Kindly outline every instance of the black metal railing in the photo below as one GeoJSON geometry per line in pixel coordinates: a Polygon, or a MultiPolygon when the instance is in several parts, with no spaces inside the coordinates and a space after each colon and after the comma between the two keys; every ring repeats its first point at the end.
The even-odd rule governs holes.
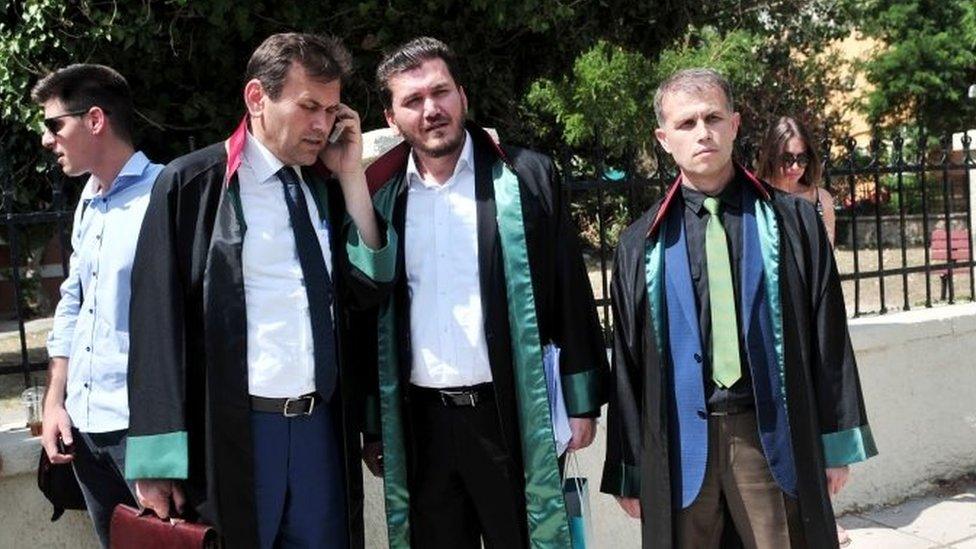
{"type": "MultiPolygon", "coordinates": [[[[869,313],[884,314],[893,310],[908,310],[915,306],[931,307],[936,302],[956,303],[960,299],[975,300],[971,192],[976,165],[971,136],[964,133],[953,148],[952,135],[942,136],[934,147],[924,131],[911,136],[896,133],[883,140],[877,133],[863,149],[854,139],[847,139],[840,148],[827,141],[819,144],[824,164],[824,187],[834,195],[837,237],[835,254],[849,312],[854,318],[869,313]],[[932,285],[938,277],[942,292],[940,300],[933,297],[932,285]],[[900,286],[899,305],[891,307],[892,289],[900,286]],[[959,280],[967,291],[960,295],[959,280]]],[[[601,151],[563,151],[556,155],[563,172],[563,192],[581,229],[590,269],[599,269],[599,280],[595,292],[605,330],[609,332],[612,323],[608,297],[612,253],[620,226],[631,223],[663,194],[676,175],[672,160],[657,146],[651,153],[623,155],[616,163],[601,151]]],[[[746,166],[753,165],[754,147],[746,140],[738,148],[736,156],[746,166]]]]}
{"type": "MultiPolygon", "coordinates": [[[[976,161],[970,137],[964,134],[955,151],[951,137],[941,137],[933,147],[923,131],[911,136],[895,134],[883,139],[876,135],[864,149],[851,138],[838,147],[828,142],[821,143],[824,159],[824,186],[834,194],[837,219],[836,255],[849,311],[853,316],[930,306],[940,301],[951,303],[975,300],[971,190],[976,161]],[[942,289],[940,300],[933,296],[932,285],[937,277],[942,289]],[[944,249],[934,246],[938,230],[944,230],[944,249]],[[965,235],[961,246],[953,247],[953,235],[965,235]],[[891,295],[898,295],[900,303],[893,308],[891,295]],[[902,291],[891,294],[898,285],[902,291]]],[[[648,153],[620,155],[619,161],[600,151],[563,151],[555,155],[563,175],[563,195],[581,229],[588,266],[600,274],[594,290],[606,333],[612,324],[608,295],[613,251],[619,232],[660,198],[677,173],[669,156],[657,147],[648,153]]],[[[47,224],[60,243],[61,273],[68,273],[69,236],[74,204],[66,204],[64,178],[54,171],[45,178],[51,190],[51,206],[43,211],[18,211],[9,166],[0,164],[3,229],[10,256],[9,278],[19,334],[19,360],[6,359],[0,366],[0,375],[22,373],[26,385],[32,385],[31,373],[46,368],[45,360],[31,360],[25,324],[25,291],[22,271],[25,255],[25,229],[47,224]]],[[[754,149],[748,141],[741,141],[736,157],[749,167],[754,149]]]]}
{"type": "MultiPolygon", "coordinates": [[[[59,241],[62,278],[68,272],[69,264],[71,220],[74,212],[65,205],[64,178],[58,174],[48,177],[38,177],[50,184],[51,198],[51,207],[43,211],[17,211],[15,195],[16,189],[11,172],[0,157],[0,192],[2,196],[2,212],[4,231],[4,240],[7,245],[9,254],[9,266],[4,274],[12,288],[12,302],[16,317],[19,340],[19,362],[0,364],[0,375],[16,373],[23,373],[25,386],[32,385],[31,372],[46,368],[47,360],[31,360],[25,324],[29,317],[25,307],[25,280],[23,273],[26,257],[29,251],[25,249],[27,242],[24,234],[27,229],[53,225],[51,232],[59,241]]],[[[38,291],[44,292],[41,280],[37,280],[38,291]]],[[[43,271],[36,274],[43,279],[43,271]]]]}

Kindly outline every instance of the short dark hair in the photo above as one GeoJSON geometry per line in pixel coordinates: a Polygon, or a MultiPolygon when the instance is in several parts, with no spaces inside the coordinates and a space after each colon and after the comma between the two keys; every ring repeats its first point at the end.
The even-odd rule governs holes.
{"type": "Polygon", "coordinates": [[[812,139],[811,134],[805,125],[797,119],[785,116],[779,118],[768,130],[763,141],[759,154],[757,176],[762,179],[770,182],[777,177],[783,167],[782,156],[791,138],[799,138],[804,144],[809,161],[799,183],[808,186],[818,186],[821,180],[823,168],[816,142],[812,139]]]}
{"type": "Polygon", "coordinates": [[[260,81],[265,92],[272,100],[276,100],[280,95],[289,71],[293,63],[297,63],[304,68],[309,77],[327,82],[346,79],[352,70],[352,57],[340,40],[332,36],[306,33],[278,33],[270,36],[263,41],[253,53],[247,65],[245,76],[245,82],[255,79],[260,81]]]}
{"type": "Polygon", "coordinates": [[[665,117],[663,111],[663,101],[666,96],[678,92],[691,92],[700,93],[708,89],[718,89],[725,95],[727,111],[734,112],[734,105],[732,88],[730,83],[721,73],[714,69],[707,68],[691,68],[678,71],[669,76],[657,89],[654,96],[654,106],[656,118],[659,126],[664,127],[665,117]]]}
{"type": "Polygon", "coordinates": [[[41,105],[53,99],[59,100],[68,111],[77,111],[86,110],[96,106],[104,111],[115,134],[129,143],[133,143],[134,107],[129,86],[125,78],[115,70],[105,65],[91,64],[73,64],[48,74],[36,83],[31,92],[32,100],[41,105]]]}
{"type": "Polygon", "coordinates": [[[378,67],[376,73],[376,80],[383,104],[386,108],[390,108],[392,104],[392,92],[389,87],[389,81],[393,76],[418,67],[426,61],[434,59],[440,59],[445,63],[452,78],[457,86],[461,85],[458,73],[457,57],[451,48],[441,41],[431,37],[419,37],[400,46],[385,55],[378,67]]]}

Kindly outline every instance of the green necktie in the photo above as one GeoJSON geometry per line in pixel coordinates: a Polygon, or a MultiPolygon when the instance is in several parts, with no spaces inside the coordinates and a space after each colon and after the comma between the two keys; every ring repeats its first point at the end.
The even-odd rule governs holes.
{"type": "Polygon", "coordinates": [[[705,197],[704,206],[710,214],[705,233],[705,245],[711,319],[712,365],[712,379],[719,387],[726,388],[731,387],[741,376],[741,370],[738,332],[733,283],[726,233],[721,221],[720,212],[720,200],[714,197],[705,197]]]}

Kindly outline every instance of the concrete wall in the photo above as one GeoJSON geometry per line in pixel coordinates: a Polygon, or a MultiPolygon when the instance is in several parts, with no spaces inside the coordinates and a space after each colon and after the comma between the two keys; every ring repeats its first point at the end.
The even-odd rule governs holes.
{"type": "Polygon", "coordinates": [[[929,480],[976,472],[976,304],[965,304],[852,320],[851,330],[870,422],[879,450],[879,456],[854,467],[851,483],[836,501],[835,508],[841,510],[893,502],[925,489],[929,480]]]}
{"type": "MultiPolygon", "coordinates": [[[[868,412],[881,455],[865,463],[854,466],[851,483],[834,504],[838,511],[896,502],[929,487],[932,480],[976,472],[976,304],[967,304],[861,319],[851,321],[852,338],[857,353],[868,412]]],[[[0,471],[0,548],[39,547],[96,547],[93,535],[84,513],[69,512],[58,523],[49,524],[50,509],[35,488],[33,468],[37,457],[37,443],[22,430],[0,431],[0,457],[5,462],[0,471]]],[[[590,500],[595,524],[595,545],[599,548],[630,549],[639,547],[638,523],[625,517],[611,497],[597,493],[604,452],[605,428],[601,425],[593,447],[581,453],[581,466],[592,483],[590,500]]],[[[369,477],[366,486],[368,547],[385,548],[381,483],[369,477]]]]}

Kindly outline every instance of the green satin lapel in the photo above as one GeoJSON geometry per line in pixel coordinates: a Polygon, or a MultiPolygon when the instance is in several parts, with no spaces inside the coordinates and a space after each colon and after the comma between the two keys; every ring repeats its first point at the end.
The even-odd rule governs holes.
{"type": "Polygon", "coordinates": [[[666,239],[666,222],[660,226],[655,240],[645,242],[645,281],[647,290],[650,313],[658,350],[664,357],[666,348],[664,334],[665,323],[664,318],[664,310],[662,305],[663,295],[662,285],[664,281],[663,277],[664,271],[664,261],[663,244],[666,239]]]}
{"type": "MultiPolygon", "coordinates": [[[[403,395],[399,380],[399,367],[397,358],[395,314],[392,297],[380,309],[377,325],[377,351],[381,424],[384,464],[384,496],[389,545],[391,549],[410,549],[409,514],[409,494],[407,482],[407,470],[402,411],[403,395]]],[[[374,205],[389,225],[393,223],[393,211],[399,186],[394,182],[381,189],[374,198],[374,205]]]]}
{"type": "Polygon", "coordinates": [[[782,387],[781,398],[786,401],[785,361],[782,310],[780,290],[780,236],[775,211],[771,203],[757,198],[756,203],[756,218],[764,269],[764,277],[769,313],[773,328],[775,350],[778,370],[782,387]]]}
{"type": "Polygon", "coordinates": [[[548,391],[543,366],[543,357],[533,290],[523,215],[519,182],[515,173],[501,161],[492,168],[499,234],[502,250],[506,286],[509,305],[509,320],[513,352],[515,379],[525,478],[525,495],[530,543],[533,547],[549,549],[572,546],[548,405],[548,391]]]}

